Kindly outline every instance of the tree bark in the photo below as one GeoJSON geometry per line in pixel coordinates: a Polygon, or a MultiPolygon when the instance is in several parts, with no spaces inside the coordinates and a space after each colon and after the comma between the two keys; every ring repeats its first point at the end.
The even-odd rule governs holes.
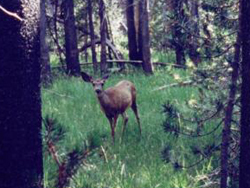
{"type": "Polygon", "coordinates": [[[95,35],[94,31],[93,18],[92,1],[93,0],[88,0],[88,8],[89,24],[90,33],[91,45],[92,59],[93,65],[93,69],[95,74],[97,73],[98,69],[96,54],[95,43],[95,35]]]}
{"type": "MultiPolygon", "coordinates": [[[[229,151],[228,153],[230,139],[231,129],[231,124],[234,106],[236,93],[237,91],[237,82],[239,75],[239,68],[241,49],[241,29],[239,28],[238,30],[237,37],[234,49],[235,49],[234,60],[234,61],[232,65],[233,71],[232,71],[230,88],[229,93],[228,101],[226,109],[225,116],[224,125],[222,135],[221,156],[221,174],[220,187],[223,188],[227,188],[228,172],[228,167],[229,151]]],[[[241,15],[239,12],[239,23],[241,23],[241,15]]]]}
{"type": "Polygon", "coordinates": [[[105,74],[107,70],[107,65],[106,48],[106,37],[107,39],[106,33],[107,27],[106,29],[107,24],[106,23],[107,21],[105,15],[105,5],[103,0],[100,0],[99,3],[99,9],[100,25],[100,29],[101,45],[101,61],[100,66],[101,74],[105,74]]]}
{"type": "Polygon", "coordinates": [[[39,13],[40,1],[34,0],[6,0],[1,2],[1,6],[10,11],[19,15],[20,20],[3,12],[0,9],[0,22],[1,24],[0,35],[0,122],[0,184],[1,188],[42,188],[43,174],[42,142],[41,133],[41,111],[40,86],[40,64],[39,17],[39,13]]]}
{"type": "Polygon", "coordinates": [[[173,44],[175,48],[176,60],[176,64],[183,66],[185,66],[185,62],[186,62],[185,58],[184,43],[182,37],[183,37],[183,33],[180,31],[182,30],[180,26],[178,25],[181,23],[178,23],[184,19],[183,3],[182,0],[173,0],[172,3],[172,8],[174,12],[174,23],[175,21],[173,28],[173,44]]]}
{"type": "MultiPolygon", "coordinates": [[[[132,60],[139,60],[140,58],[138,52],[138,47],[137,42],[138,44],[136,28],[135,27],[135,21],[134,16],[135,18],[134,9],[134,0],[127,0],[126,14],[127,20],[127,25],[128,31],[127,29],[128,35],[128,41],[129,59],[132,60]]],[[[138,66],[138,64],[136,64],[134,65],[138,66]]]]}
{"type": "Polygon", "coordinates": [[[140,0],[139,3],[139,11],[140,15],[139,26],[139,54],[143,55],[142,56],[141,59],[143,62],[142,67],[143,65],[143,71],[144,69],[145,73],[152,74],[153,72],[153,66],[151,61],[150,44],[149,24],[148,11],[148,0],[140,0]]]}
{"type": "Polygon", "coordinates": [[[64,26],[65,32],[65,40],[66,56],[67,72],[69,75],[78,76],[80,75],[80,70],[79,57],[77,43],[77,36],[75,23],[74,8],[74,1],[72,0],[64,0],[62,5],[63,7],[64,26]]]}
{"type": "Polygon", "coordinates": [[[51,73],[50,62],[49,51],[48,46],[46,42],[46,34],[47,22],[46,18],[45,1],[47,0],[41,0],[41,6],[40,4],[41,9],[40,24],[40,38],[41,62],[41,81],[46,85],[50,83],[51,81],[51,73]]]}
{"type": "MultiPolygon", "coordinates": [[[[107,40],[110,40],[113,44],[114,42],[112,36],[112,30],[110,25],[110,21],[108,16],[107,14],[106,28],[107,28],[106,32],[107,40]]],[[[111,60],[113,59],[112,54],[112,50],[109,46],[108,49],[108,59],[111,60]]],[[[113,67],[113,63],[108,63],[108,67],[111,68],[113,67]]]]}
{"type": "Polygon", "coordinates": [[[249,33],[250,29],[250,0],[242,0],[241,9],[241,14],[242,22],[241,20],[242,52],[242,62],[241,64],[242,68],[241,79],[242,77],[241,96],[241,118],[240,122],[241,126],[240,152],[240,168],[239,188],[245,188],[250,187],[250,162],[249,158],[250,154],[250,86],[249,88],[250,82],[250,37],[249,33]]]}
{"type": "MultiPolygon", "coordinates": [[[[58,29],[57,25],[58,19],[58,0],[55,0],[54,3],[54,13],[53,26],[55,27],[53,27],[55,35],[56,36],[53,36],[52,29],[50,30],[51,36],[53,39],[57,47],[57,51],[59,58],[59,60],[62,66],[63,69],[64,67],[64,63],[62,55],[63,55],[63,50],[60,45],[59,42],[58,29]]],[[[51,4],[51,1],[48,2],[51,4]]]]}
{"type": "Polygon", "coordinates": [[[197,37],[200,35],[199,28],[199,0],[191,0],[190,3],[191,14],[190,27],[190,31],[191,31],[189,39],[190,42],[189,47],[189,56],[190,58],[197,67],[198,65],[201,61],[200,57],[200,53],[198,51],[199,42],[197,37]]]}
{"type": "Polygon", "coordinates": [[[212,46],[211,42],[212,34],[210,32],[209,27],[208,27],[211,20],[210,19],[208,15],[207,14],[205,20],[206,20],[202,27],[203,27],[203,32],[205,36],[204,42],[204,46],[205,50],[204,48],[205,51],[204,52],[206,56],[206,59],[210,60],[212,56],[212,52],[211,47],[212,46]]]}
{"type": "MultiPolygon", "coordinates": [[[[85,28],[88,30],[89,25],[87,15],[86,13],[82,13],[84,14],[82,15],[85,19],[85,26],[86,24],[85,28]]],[[[88,62],[88,51],[86,50],[85,49],[84,54],[85,62],[88,62]]],[[[84,43],[85,44],[89,43],[88,42],[88,39],[89,37],[90,36],[86,35],[83,37],[84,43]]],[[[78,52],[79,54],[79,50],[78,48],[78,52]]]]}

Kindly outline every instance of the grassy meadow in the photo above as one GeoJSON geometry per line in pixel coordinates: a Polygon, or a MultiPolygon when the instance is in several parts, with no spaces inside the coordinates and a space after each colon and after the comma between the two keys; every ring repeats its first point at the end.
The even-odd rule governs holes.
{"type": "MultiPolygon", "coordinates": [[[[122,117],[119,117],[116,132],[116,142],[113,146],[110,131],[110,126],[108,121],[105,116],[101,111],[96,97],[91,84],[86,83],[80,78],[71,78],[62,76],[55,79],[51,87],[42,89],[43,116],[49,115],[55,118],[67,131],[65,137],[56,145],[58,153],[61,158],[69,151],[73,148],[81,147],[84,141],[91,135],[98,142],[100,146],[95,153],[87,158],[72,180],[69,187],[76,188],[184,188],[188,187],[191,188],[200,187],[199,177],[213,170],[217,163],[212,158],[191,168],[183,169],[178,169],[174,168],[173,164],[164,162],[161,156],[162,151],[167,145],[172,147],[171,153],[173,157],[177,157],[182,164],[187,166],[199,160],[192,155],[189,146],[193,144],[203,144],[206,140],[212,138],[193,139],[183,136],[177,138],[164,132],[162,125],[164,118],[163,109],[162,105],[168,101],[172,102],[185,111],[185,105],[190,99],[195,99],[197,92],[195,88],[189,87],[170,87],[163,90],[153,91],[158,87],[177,82],[174,78],[173,74],[180,76],[184,81],[186,73],[181,70],[167,71],[169,70],[157,70],[153,76],[145,76],[141,71],[133,71],[128,73],[118,74],[112,74],[105,84],[105,88],[112,86],[122,79],[126,79],[132,81],[135,85],[137,89],[137,103],[140,115],[142,130],[142,135],[140,139],[136,119],[131,109],[127,110],[129,118],[123,142],[121,142],[122,117]],[[104,153],[105,157],[100,154],[104,153]]],[[[44,159],[45,187],[52,188],[56,179],[57,169],[55,162],[45,151],[44,159]]]]}

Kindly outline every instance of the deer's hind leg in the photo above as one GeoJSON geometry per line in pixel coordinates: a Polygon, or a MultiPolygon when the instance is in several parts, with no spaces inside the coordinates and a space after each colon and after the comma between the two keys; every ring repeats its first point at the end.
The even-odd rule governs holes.
{"type": "Polygon", "coordinates": [[[123,139],[126,127],[128,121],[128,117],[125,111],[123,114],[122,112],[123,122],[122,135],[122,139],[123,139]]]}
{"type": "Polygon", "coordinates": [[[141,127],[139,115],[137,107],[136,100],[134,100],[131,106],[132,109],[136,117],[139,129],[140,134],[141,136],[142,129],[141,131],[141,127]]]}

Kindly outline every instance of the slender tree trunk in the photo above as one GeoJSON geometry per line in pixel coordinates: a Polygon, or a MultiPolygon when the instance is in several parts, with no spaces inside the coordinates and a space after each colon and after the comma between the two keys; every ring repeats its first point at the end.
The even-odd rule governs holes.
{"type": "Polygon", "coordinates": [[[89,24],[90,34],[91,44],[92,60],[94,73],[96,74],[98,70],[97,60],[96,56],[95,41],[95,35],[94,31],[93,18],[92,1],[93,0],[88,0],[88,8],[89,24]]]}
{"type": "MultiPolygon", "coordinates": [[[[83,14],[83,16],[85,19],[85,25],[86,25],[85,29],[88,31],[89,24],[88,23],[87,14],[83,14]]],[[[85,63],[86,62],[88,62],[88,52],[87,48],[84,52],[85,63]]],[[[88,40],[89,36],[87,35],[85,36],[84,37],[84,44],[87,44],[88,42],[88,40]]]]}
{"type": "Polygon", "coordinates": [[[149,25],[148,10],[148,0],[140,0],[139,3],[140,16],[139,25],[139,55],[141,52],[142,57],[141,59],[143,62],[142,67],[143,65],[143,70],[147,73],[152,74],[153,72],[153,66],[151,62],[150,43],[149,25]]]}
{"type": "Polygon", "coordinates": [[[245,188],[250,187],[250,162],[249,158],[250,154],[250,86],[249,88],[250,82],[250,37],[249,33],[250,29],[250,0],[242,0],[241,9],[241,19],[242,19],[241,23],[242,49],[242,72],[241,77],[242,75],[241,98],[241,122],[240,120],[241,128],[240,153],[240,168],[239,188],[245,188]]]}
{"type": "MultiPolygon", "coordinates": [[[[106,36],[107,36],[107,40],[111,41],[113,45],[113,41],[111,37],[111,36],[110,32],[111,34],[111,27],[108,26],[110,26],[109,23],[110,23],[108,17],[107,18],[107,23],[106,21],[107,26],[106,24],[107,31],[106,36]]],[[[113,59],[112,56],[112,51],[110,47],[108,47],[108,57],[111,61],[113,59]]],[[[109,62],[108,65],[109,68],[112,68],[113,66],[113,62],[109,62]]]]}
{"type": "Polygon", "coordinates": [[[137,12],[137,16],[136,14],[138,20],[136,21],[138,22],[137,25],[138,29],[137,27],[137,36],[138,50],[138,54],[139,60],[142,60],[143,58],[142,50],[143,46],[143,38],[142,34],[143,24],[144,21],[142,17],[143,6],[141,1],[143,0],[139,0],[138,3],[138,4],[136,8],[137,12]]]}
{"type": "Polygon", "coordinates": [[[58,54],[60,63],[61,63],[63,69],[66,70],[64,69],[64,65],[63,56],[62,58],[63,51],[59,43],[58,29],[57,24],[58,8],[58,0],[55,0],[54,15],[54,22],[53,20],[54,27],[55,37],[53,37],[53,34],[51,30],[51,35],[54,39],[55,43],[57,47],[58,54]]]}
{"type": "Polygon", "coordinates": [[[43,177],[42,139],[41,136],[41,111],[40,86],[40,57],[39,24],[40,1],[34,0],[5,0],[0,3],[7,10],[17,14],[20,18],[9,15],[0,10],[0,22],[1,26],[0,33],[0,119],[0,188],[38,188],[42,187],[43,177]]]}
{"type": "MultiPolygon", "coordinates": [[[[175,48],[176,60],[176,64],[178,65],[185,66],[186,59],[185,58],[185,54],[183,46],[179,43],[176,43],[175,48]]],[[[176,30],[175,33],[178,33],[180,32],[176,30]]],[[[176,34],[178,35],[180,34],[176,34]]]]}
{"type": "Polygon", "coordinates": [[[180,20],[182,21],[184,18],[183,4],[182,0],[173,0],[172,3],[172,8],[174,12],[174,17],[175,21],[173,29],[173,37],[174,39],[173,44],[175,47],[176,60],[176,64],[183,66],[185,66],[185,62],[186,62],[185,58],[184,43],[182,38],[183,34],[181,31],[182,30],[180,26],[179,25],[180,20]]]}
{"type": "Polygon", "coordinates": [[[135,30],[136,40],[137,50],[138,60],[141,60],[142,59],[142,55],[140,50],[139,52],[139,44],[140,46],[139,38],[140,28],[141,30],[140,25],[140,8],[139,4],[140,0],[134,0],[134,22],[135,30]]]}
{"type": "Polygon", "coordinates": [[[46,15],[45,4],[46,0],[41,0],[41,8],[40,25],[40,38],[41,62],[41,81],[46,85],[50,83],[51,81],[51,71],[50,64],[49,51],[48,46],[46,42],[46,32],[47,24],[46,15]]]}
{"type": "Polygon", "coordinates": [[[73,75],[77,76],[80,75],[80,70],[79,57],[77,43],[77,36],[75,23],[74,8],[74,4],[73,0],[64,0],[63,3],[63,14],[64,20],[65,38],[66,58],[67,67],[67,71],[69,75],[73,75]]]}
{"type": "Polygon", "coordinates": [[[99,3],[99,10],[100,24],[100,28],[101,44],[101,61],[100,65],[101,73],[102,74],[106,73],[107,69],[107,65],[106,48],[106,38],[107,40],[106,32],[107,28],[105,27],[107,26],[106,21],[107,21],[105,15],[105,5],[103,0],[100,0],[99,3]]]}
{"type": "MultiPolygon", "coordinates": [[[[231,124],[234,106],[236,93],[237,91],[237,82],[239,75],[239,69],[241,46],[241,29],[239,28],[237,35],[236,43],[234,48],[235,50],[234,61],[232,65],[233,71],[232,71],[230,88],[229,93],[228,101],[226,109],[225,116],[224,125],[222,135],[221,156],[221,183],[220,187],[223,188],[227,188],[228,170],[228,165],[229,151],[228,153],[230,139],[231,129],[231,124]]],[[[241,16],[239,12],[239,23],[241,23],[241,16]]]]}
{"type": "MultiPolygon", "coordinates": [[[[128,35],[128,41],[129,59],[132,60],[139,60],[140,58],[138,52],[138,48],[137,44],[138,42],[137,37],[138,39],[137,34],[135,26],[135,22],[134,5],[134,0],[127,0],[126,15],[127,19],[128,35]]],[[[139,65],[137,64],[133,64],[137,66],[139,65]]]]}
{"type": "Polygon", "coordinates": [[[208,15],[206,15],[206,21],[207,22],[203,23],[203,30],[204,34],[206,37],[205,41],[204,39],[205,54],[207,59],[211,59],[212,54],[211,45],[211,40],[212,36],[209,29],[208,28],[210,20],[208,15]]]}
{"type": "Polygon", "coordinates": [[[191,12],[191,18],[190,22],[191,24],[190,28],[191,34],[189,40],[190,41],[189,48],[189,54],[190,58],[197,67],[198,65],[201,61],[200,56],[200,52],[199,54],[198,49],[199,43],[198,38],[200,34],[199,29],[199,0],[192,0],[191,2],[190,0],[191,12]]]}

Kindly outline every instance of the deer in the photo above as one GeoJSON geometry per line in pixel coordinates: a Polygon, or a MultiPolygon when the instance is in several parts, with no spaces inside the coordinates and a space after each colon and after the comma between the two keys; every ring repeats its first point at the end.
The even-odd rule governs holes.
{"type": "Polygon", "coordinates": [[[115,86],[104,89],[103,87],[106,81],[109,77],[109,75],[108,74],[104,75],[101,79],[93,79],[93,77],[84,72],[81,72],[81,73],[82,78],[85,82],[92,83],[92,85],[100,105],[101,109],[104,113],[109,122],[111,129],[111,134],[113,142],[114,144],[115,142],[115,130],[117,122],[118,116],[121,115],[123,119],[122,138],[123,141],[124,134],[128,120],[128,116],[126,112],[126,111],[130,106],[133,111],[135,115],[138,124],[140,136],[141,136],[141,126],[136,101],[136,89],[133,83],[127,80],[123,80],[117,83],[115,86]]]}

